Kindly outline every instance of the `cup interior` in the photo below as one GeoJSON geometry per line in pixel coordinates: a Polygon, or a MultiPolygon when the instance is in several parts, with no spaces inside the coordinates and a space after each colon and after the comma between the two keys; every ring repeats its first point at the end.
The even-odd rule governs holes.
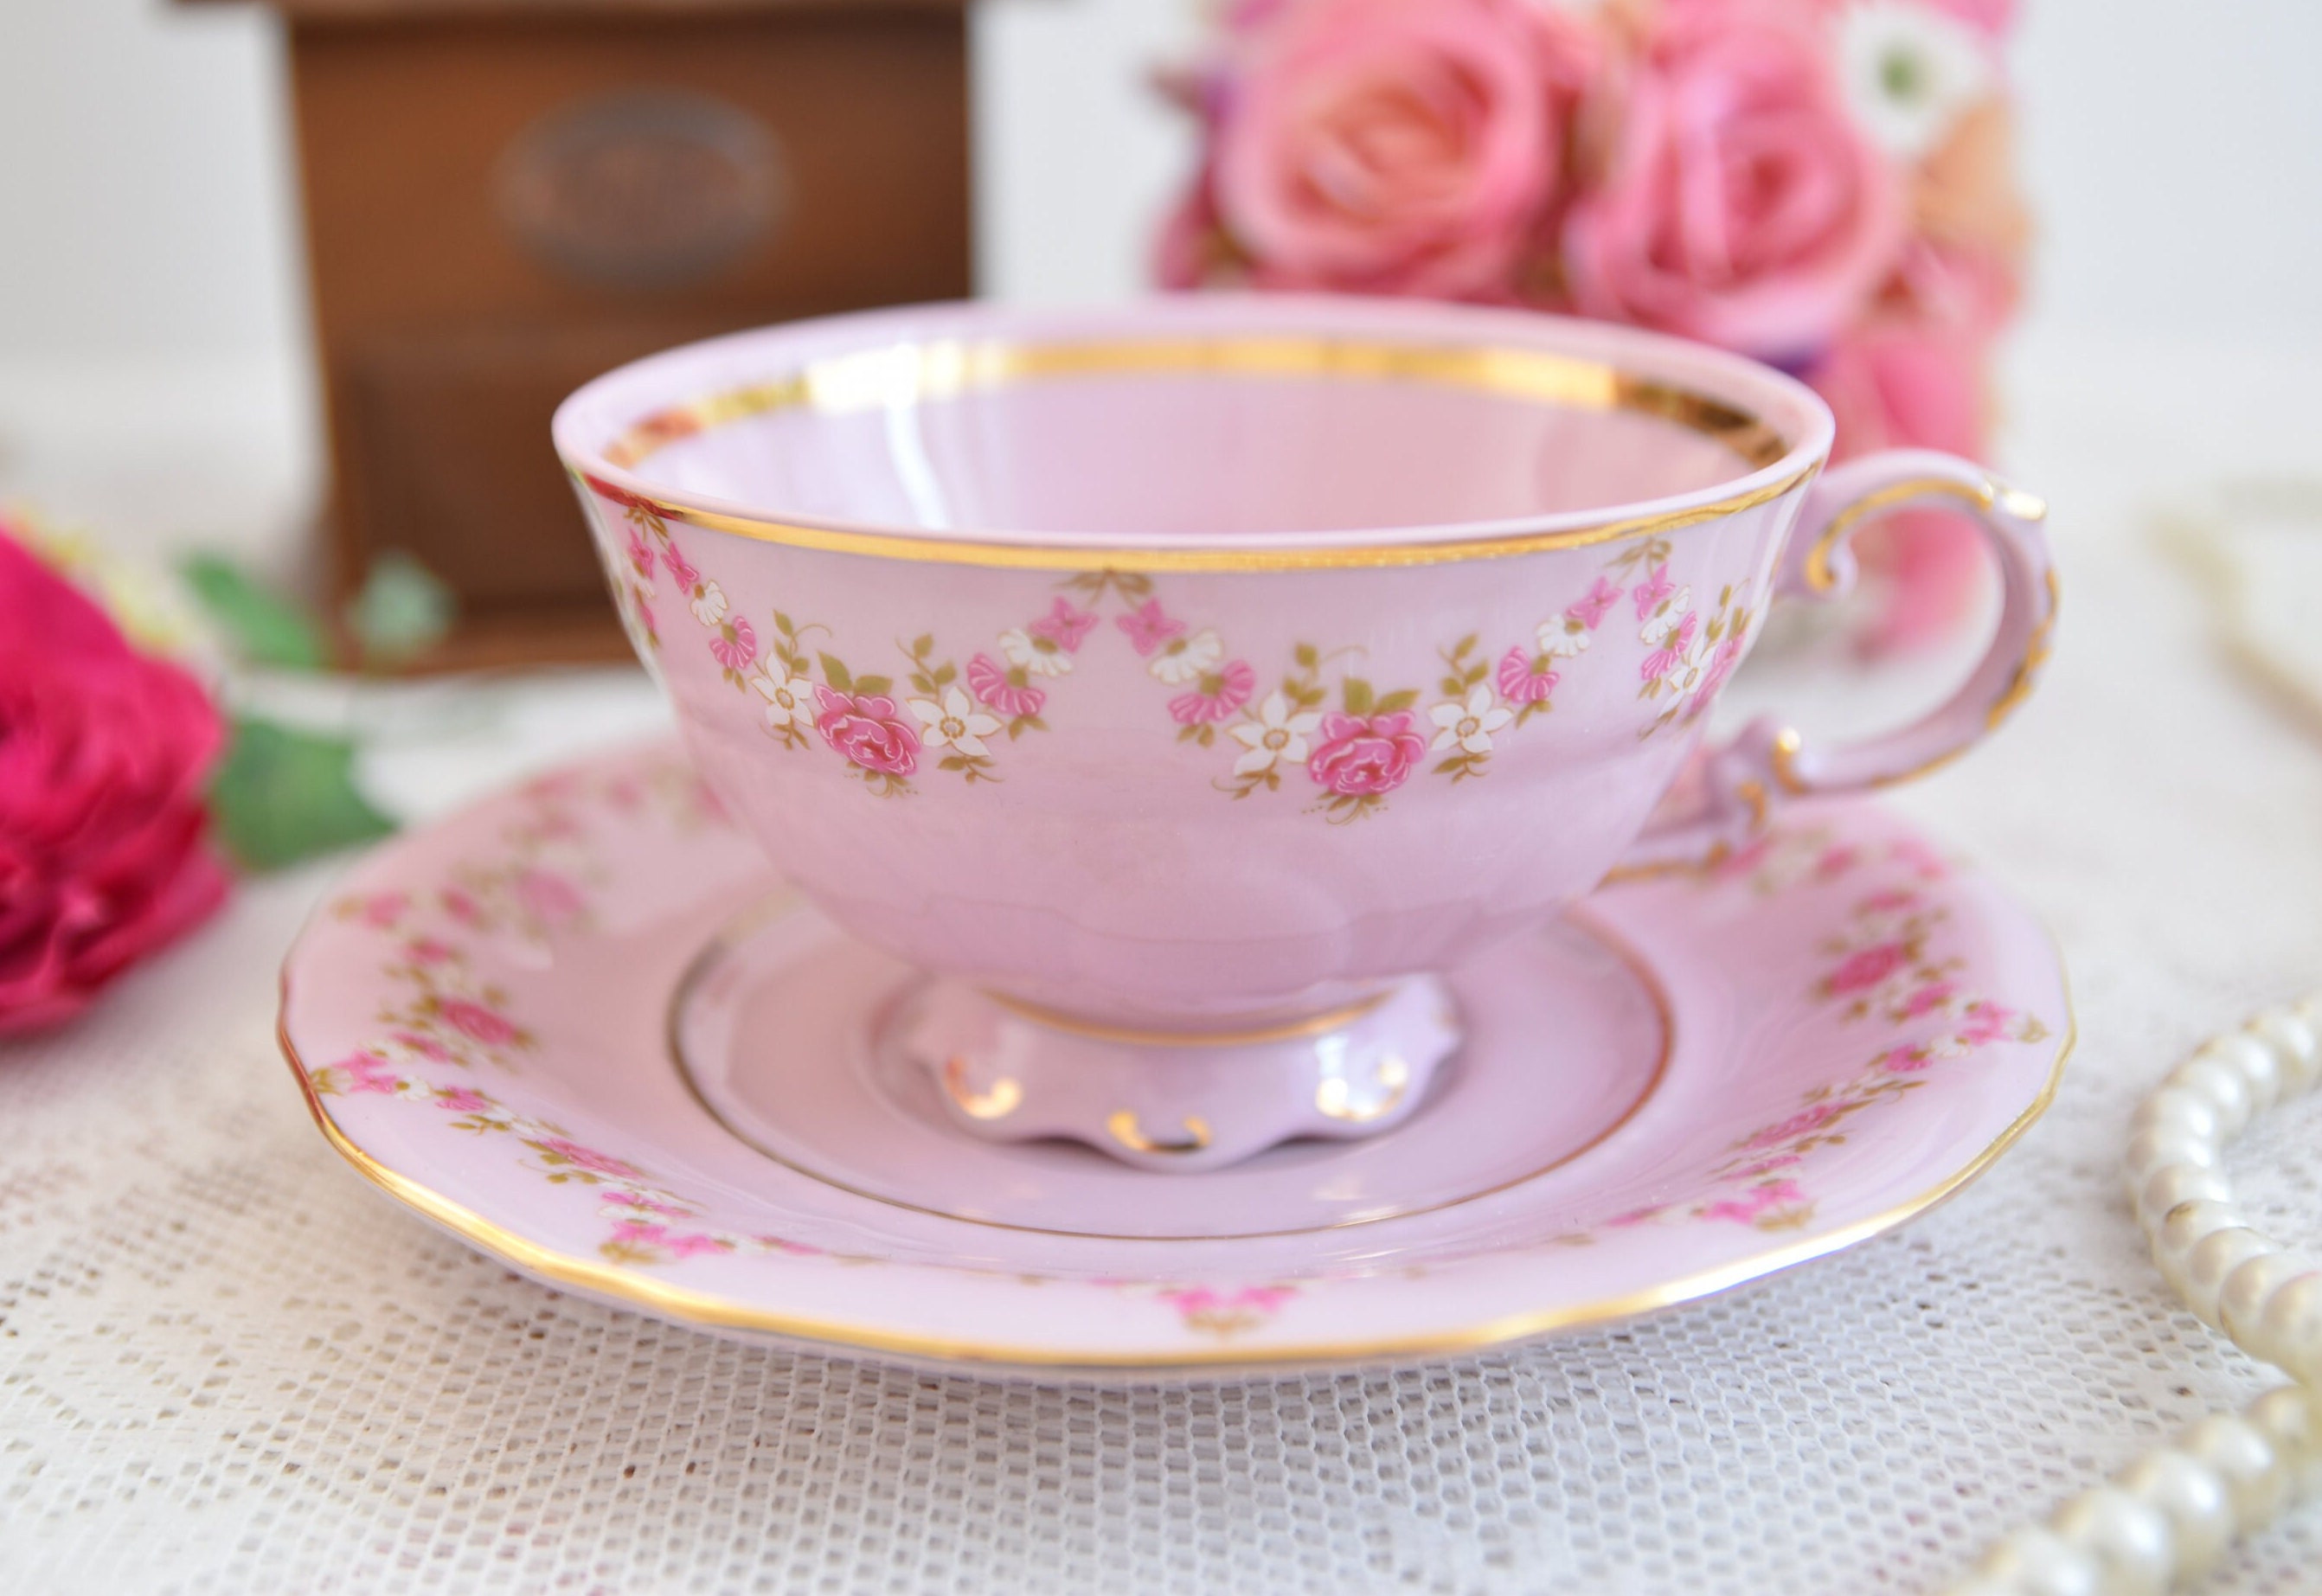
{"type": "Polygon", "coordinates": [[[1580,517],[1722,490],[1826,446],[1829,416],[1810,391],[1771,370],[1668,339],[1520,313],[1371,303],[1233,298],[1169,301],[1076,317],[965,305],[799,324],[670,352],[590,384],[559,414],[558,441],[568,460],[662,497],[807,524],[961,534],[1213,542],[1414,530],[1440,533],[1580,517]]]}

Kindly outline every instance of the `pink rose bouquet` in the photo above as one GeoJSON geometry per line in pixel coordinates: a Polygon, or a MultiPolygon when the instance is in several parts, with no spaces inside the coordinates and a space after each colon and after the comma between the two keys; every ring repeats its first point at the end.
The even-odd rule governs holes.
{"type": "Polygon", "coordinates": [[[135,652],[103,611],[0,529],[0,1036],[48,1026],[75,1015],[128,965],[201,922],[222,902],[228,879],[206,844],[206,785],[225,735],[220,718],[196,679],[178,665],[135,652]]]}
{"type": "MultiPolygon", "coordinates": [[[[1215,50],[1175,87],[1202,127],[1201,168],[1161,233],[1156,267],[1164,284],[1400,294],[1515,305],[1644,325],[1740,351],[1799,374],[1829,399],[1839,419],[1837,458],[1905,443],[1977,455],[1987,439],[1989,351],[2013,312],[2029,228],[2013,187],[2001,45],[2013,19],[2012,0],[1240,0],[1226,11],[1215,50]]],[[[1866,567],[1887,595],[1867,643],[1905,647],[1939,635],[1974,602],[1981,575],[1971,529],[1952,516],[1899,516],[1862,544],[1866,567]]]]}

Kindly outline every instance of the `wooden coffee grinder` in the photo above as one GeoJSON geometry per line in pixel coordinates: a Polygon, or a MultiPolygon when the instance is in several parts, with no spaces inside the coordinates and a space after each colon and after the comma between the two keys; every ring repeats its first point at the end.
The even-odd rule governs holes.
{"type": "Polygon", "coordinates": [[[334,585],[348,593],[383,552],[406,551],[453,588],[462,619],[439,665],[611,656],[626,652],[570,490],[548,443],[549,415],[565,393],[609,367],[670,344],[728,330],[840,309],[964,296],[972,287],[964,0],[270,0],[287,19],[312,289],[330,438],[329,539],[334,585]]]}

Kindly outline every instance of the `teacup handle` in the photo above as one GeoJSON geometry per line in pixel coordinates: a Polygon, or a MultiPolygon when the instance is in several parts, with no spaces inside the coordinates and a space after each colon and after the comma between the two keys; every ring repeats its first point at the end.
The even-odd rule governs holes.
{"type": "Polygon", "coordinates": [[[1725,745],[1700,754],[1614,873],[1614,877],[1716,860],[1761,829],[1769,813],[1792,798],[1867,790],[1913,778],[1950,761],[1997,726],[2027,696],[2047,653],[2059,596],[2043,525],[2045,503],[1957,457],[1932,451],[1896,450],[1869,456],[1828,471],[1810,489],[1777,572],[1774,596],[1827,600],[1847,593],[1858,574],[1850,542],[1856,530],[1885,515],[1923,506],[1963,511],[1979,524],[2002,578],[2002,611],[1993,640],[1970,677],[1945,703],[1899,729],[1826,747],[1812,745],[1780,717],[1759,716],[1725,745]]]}

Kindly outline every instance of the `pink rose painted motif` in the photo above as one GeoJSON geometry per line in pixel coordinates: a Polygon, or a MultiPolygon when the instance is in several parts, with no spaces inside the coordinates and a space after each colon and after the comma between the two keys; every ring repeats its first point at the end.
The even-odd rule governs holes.
{"type": "Polygon", "coordinates": [[[895,700],[882,694],[855,694],[818,686],[816,695],[818,708],[814,725],[827,745],[871,778],[882,779],[882,789],[900,788],[917,768],[920,741],[910,724],[900,714],[895,700]]]}
{"type": "Polygon", "coordinates": [[[1403,784],[1426,752],[1426,739],[1415,729],[1414,717],[1408,710],[1367,716],[1336,712],[1324,715],[1318,729],[1318,743],[1307,767],[1311,780],[1334,795],[1358,800],[1383,796],[1403,784]]]}
{"type": "Polygon", "coordinates": [[[518,1027],[503,1015],[482,1004],[462,999],[445,999],[438,1005],[438,1012],[443,1019],[464,1035],[487,1046],[504,1046],[515,1042],[520,1035],[518,1027]]]}

